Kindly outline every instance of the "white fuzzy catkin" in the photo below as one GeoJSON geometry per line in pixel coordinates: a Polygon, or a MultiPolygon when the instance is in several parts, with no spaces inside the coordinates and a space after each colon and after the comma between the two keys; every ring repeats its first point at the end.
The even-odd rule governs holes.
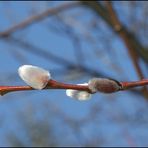
{"type": "Polygon", "coordinates": [[[28,84],[30,86],[35,89],[42,89],[46,86],[48,82],[51,78],[51,76],[49,72],[48,71],[36,66],[30,65],[22,65],[24,66],[20,66],[18,70],[18,73],[22,80],[28,84]]]}
{"type": "MultiPolygon", "coordinates": [[[[74,98],[80,101],[85,101],[90,99],[91,98],[91,94],[86,91],[82,91],[70,89],[67,89],[66,91],[66,95],[72,98],[74,98]]],[[[88,83],[83,83],[85,84],[77,84],[80,85],[88,85],[88,83]]]]}

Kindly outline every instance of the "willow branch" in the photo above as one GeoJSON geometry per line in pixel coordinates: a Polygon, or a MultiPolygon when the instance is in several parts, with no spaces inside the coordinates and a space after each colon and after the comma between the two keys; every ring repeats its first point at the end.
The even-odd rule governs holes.
{"type": "Polygon", "coordinates": [[[148,79],[144,79],[140,81],[126,82],[120,82],[120,83],[122,86],[122,90],[124,90],[132,88],[141,86],[145,86],[148,85],[148,79]]]}
{"type": "MultiPolygon", "coordinates": [[[[105,89],[101,91],[103,92],[104,94],[106,90],[106,93],[113,93],[115,92],[128,90],[128,89],[141,86],[145,86],[148,85],[148,79],[144,79],[140,81],[126,82],[119,82],[115,80],[114,82],[119,86],[119,87],[120,88],[115,91],[113,91],[112,84],[111,86],[108,82],[108,86],[104,87],[101,88],[105,89]]],[[[70,89],[82,91],[86,91],[92,94],[94,93],[87,84],[85,87],[85,85],[81,85],[69,84],[59,82],[55,80],[50,79],[46,87],[42,89],[70,89]]],[[[0,95],[2,96],[10,92],[23,91],[35,90],[35,89],[29,86],[0,86],[0,95]]],[[[102,86],[105,84],[99,84],[100,86],[98,86],[98,91],[101,86],[102,85],[102,86]]],[[[99,90],[98,92],[100,92],[99,90]]]]}
{"type": "MultiPolygon", "coordinates": [[[[50,79],[47,85],[44,89],[72,89],[76,90],[87,91],[91,93],[91,92],[88,88],[88,86],[84,86],[71,84],[67,84],[56,81],[51,79],[51,81],[50,79]]],[[[0,95],[5,95],[7,93],[17,91],[24,91],[31,90],[35,90],[35,89],[29,86],[0,86],[0,95]]]]}

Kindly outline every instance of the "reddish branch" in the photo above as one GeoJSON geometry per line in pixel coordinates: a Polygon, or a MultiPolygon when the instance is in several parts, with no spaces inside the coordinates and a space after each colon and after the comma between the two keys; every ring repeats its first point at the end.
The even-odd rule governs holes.
{"type": "MultiPolygon", "coordinates": [[[[138,75],[141,80],[142,78],[143,80],[144,76],[138,61],[139,60],[138,55],[135,51],[135,47],[136,48],[130,39],[131,37],[129,33],[128,33],[126,29],[122,24],[118,18],[117,15],[112,6],[112,3],[110,1],[106,1],[106,3],[107,9],[110,15],[110,19],[113,25],[115,31],[117,32],[124,42],[127,48],[133,62],[138,75]]],[[[143,91],[142,89],[144,95],[148,97],[148,91],[146,87],[143,87],[143,91]]]]}
{"type": "MultiPolygon", "coordinates": [[[[95,93],[93,92],[89,89],[88,85],[84,86],[85,85],[81,85],[67,84],[63,83],[53,80],[49,80],[48,84],[47,85],[44,89],[71,89],[83,91],[86,91],[90,93],[95,93]]],[[[119,86],[120,89],[116,91],[117,92],[117,91],[121,91],[129,89],[135,87],[148,85],[148,79],[144,79],[140,81],[128,82],[118,82],[119,86]]],[[[5,95],[6,93],[18,91],[32,90],[36,90],[29,86],[0,86],[0,95],[5,95]]],[[[111,85],[107,87],[107,92],[109,88],[111,90],[112,90],[112,86],[111,85]]],[[[110,91],[110,93],[116,92],[115,91],[110,91]]],[[[101,91],[104,92],[105,92],[105,90],[101,91]]],[[[116,80],[115,82],[117,82],[116,80]]]]}
{"type": "MultiPolygon", "coordinates": [[[[88,86],[84,86],[71,84],[67,84],[55,81],[56,80],[49,80],[48,84],[47,85],[44,89],[69,89],[82,90],[87,91],[91,93],[89,89],[88,90],[88,86]]],[[[17,91],[33,90],[35,90],[35,89],[29,86],[0,86],[0,95],[5,95],[7,93],[17,91]]]]}
{"type": "MultiPolygon", "coordinates": [[[[132,33],[128,30],[127,29],[120,21],[114,9],[113,9],[111,1],[106,1],[106,7],[103,6],[96,1],[80,1],[84,4],[88,6],[100,16],[104,19],[107,23],[121,38],[125,44],[128,50],[134,65],[138,75],[139,75],[139,78],[142,79],[144,78],[142,71],[139,64],[139,56],[137,52],[135,51],[140,50],[141,50],[142,46],[132,33]]],[[[146,87],[145,88],[144,86],[142,91],[144,96],[146,96],[148,99],[148,91],[146,87]]]]}
{"type": "Polygon", "coordinates": [[[130,89],[131,88],[140,86],[144,86],[148,85],[148,79],[144,79],[140,81],[128,82],[120,82],[120,83],[122,86],[122,90],[130,89]]]}
{"type": "Polygon", "coordinates": [[[137,72],[140,78],[141,79],[145,78],[144,77],[142,73],[142,71],[139,65],[138,60],[138,56],[136,52],[135,53],[135,48],[132,43],[129,37],[129,33],[127,32],[125,28],[121,23],[118,18],[115,11],[114,10],[110,1],[106,1],[106,3],[107,9],[110,15],[110,19],[115,31],[117,32],[124,42],[128,50],[132,60],[135,66],[137,72]]]}

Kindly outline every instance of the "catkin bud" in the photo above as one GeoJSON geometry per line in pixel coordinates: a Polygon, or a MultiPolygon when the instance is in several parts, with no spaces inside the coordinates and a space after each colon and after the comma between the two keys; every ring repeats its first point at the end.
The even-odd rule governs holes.
{"type": "Polygon", "coordinates": [[[112,93],[117,91],[121,89],[121,85],[118,81],[110,79],[102,78],[95,78],[91,79],[88,83],[88,85],[89,89],[93,92],[91,93],[96,93],[98,91],[105,93],[112,93]]]}
{"type": "MultiPolygon", "coordinates": [[[[74,89],[67,89],[66,91],[66,95],[72,98],[74,98],[80,101],[85,101],[90,99],[91,98],[91,94],[86,91],[72,90],[74,89]]],[[[80,85],[84,85],[84,86],[89,84],[87,83],[83,83],[85,84],[77,84],[80,85]]]]}
{"type": "Polygon", "coordinates": [[[51,78],[51,77],[50,73],[46,70],[42,68],[36,66],[30,65],[24,65],[20,67],[19,66],[18,73],[22,80],[28,84],[30,86],[35,89],[42,89],[46,86],[48,82],[51,78]]]}

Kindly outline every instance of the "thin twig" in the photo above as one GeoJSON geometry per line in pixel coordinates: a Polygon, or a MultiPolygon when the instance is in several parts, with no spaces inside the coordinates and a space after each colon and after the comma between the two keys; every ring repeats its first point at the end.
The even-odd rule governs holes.
{"type": "Polygon", "coordinates": [[[148,79],[144,79],[140,81],[128,82],[121,82],[119,83],[123,86],[122,87],[123,90],[133,88],[133,87],[144,86],[148,85],[148,79]]]}
{"type": "MultiPolygon", "coordinates": [[[[93,94],[92,90],[89,89],[88,85],[85,86],[83,85],[67,84],[56,81],[51,79],[48,83],[46,87],[42,89],[71,89],[75,90],[86,91],[92,94],[93,94]]],[[[20,91],[35,90],[35,89],[29,86],[0,86],[0,94],[1,96],[6,94],[7,93],[11,92],[20,91]]],[[[140,81],[128,82],[118,82],[121,86],[121,88],[115,92],[126,90],[131,88],[140,86],[144,86],[148,85],[148,79],[144,79],[140,81]]],[[[110,88],[111,90],[113,89],[111,88],[110,88]]]]}
{"type": "MultiPolygon", "coordinates": [[[[47,85],[44,89],[71,89],[85,91],[89,91],[87,92],[91,93],[91,91],[88,87],[88,86],[79,85],[69,84],[62,83],[51,79],[51,81],[50,79],[47,85]]],[[[0,95],[5,95],[6,93],[18,91],[34,90],[35,90],[35,89],[29,86],[0,86],[0,95]]]]}

